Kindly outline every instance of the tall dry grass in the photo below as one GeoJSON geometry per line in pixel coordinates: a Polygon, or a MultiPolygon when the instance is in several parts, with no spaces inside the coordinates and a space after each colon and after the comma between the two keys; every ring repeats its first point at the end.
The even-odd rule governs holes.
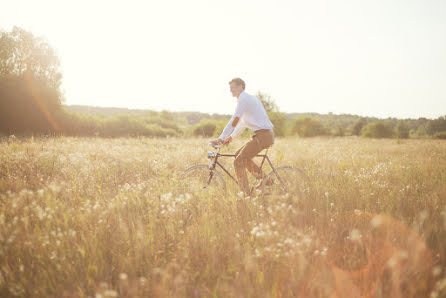
{"type": "MultiPolygon", "coordinates": [[[[0,296],[39,297],[275,297],[446,297],[446,249],[446,142],[430,140],[374,140],[354,138],[279,139],[269,153],[275,165],[294,165],[303,169],[312,182],[311,197],[303,201],[297,193],[265,199],[260,197],[242,198],[235,186],[228,181],[229,193],[226,197],[208,197],[180,192],[179,173],[190,164],[205,163],[206,139],[137,139],[63,138],[22,139],[8,138],[0,142],[0,296]]],[[[226,151],[234,151],[244,140],[239,140],[228,147],[226,151]]]]}

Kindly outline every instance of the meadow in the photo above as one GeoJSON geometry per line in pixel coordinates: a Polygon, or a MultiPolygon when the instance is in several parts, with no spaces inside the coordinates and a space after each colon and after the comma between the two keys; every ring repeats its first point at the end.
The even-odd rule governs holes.
{"type": "MultiPolygon", "coordinates": [[[[8,137],[0,141],[0,297],[323,297],[446,297],[446,142],[439,140],[414,140],[366,139],[358,137],[290,138],[278,139],[269,154],[275,165],[291,165],[303,170],[311,182],[311,191],[304,200],[297,192],[265,199],[259,196],[243,197],[235,185],[227,181],[229,190],[226,196],[208,196],[184,193],[181,187],[181,173],[189,165],[208,162],[205,152],[209,150],[206,139],[98,138],[22,138],[8,137]]],[[[224,152],[233,152],[244,143],[243,138],[226,147],[224,152]]]]}

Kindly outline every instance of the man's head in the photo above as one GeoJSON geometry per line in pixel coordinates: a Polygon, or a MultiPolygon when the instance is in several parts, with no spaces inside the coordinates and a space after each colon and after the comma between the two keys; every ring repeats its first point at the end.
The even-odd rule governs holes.
{"type": "Polygon", "coordinates": [[[234,78],[229,82],[230,88],[230,90],[233,96],[238,98],[241,93],[245,90],[245,83],[242,79],[238,78],[234,78]]]}

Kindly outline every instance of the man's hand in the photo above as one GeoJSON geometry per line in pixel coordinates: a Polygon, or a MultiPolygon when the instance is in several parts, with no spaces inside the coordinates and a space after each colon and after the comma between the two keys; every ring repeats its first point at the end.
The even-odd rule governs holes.
{"type": "Polygon", "coordinates": [[[224,140],[223,143],[225,145],[229,144],[232,140],[232,137],[230,136],[224,140]]]}
{"type": "Polygon", "coordinates": [[[212,146],[216,146],[222,143],[222,141],[219,137],[218,139],[211,140],[210,142],[212,146]]]}

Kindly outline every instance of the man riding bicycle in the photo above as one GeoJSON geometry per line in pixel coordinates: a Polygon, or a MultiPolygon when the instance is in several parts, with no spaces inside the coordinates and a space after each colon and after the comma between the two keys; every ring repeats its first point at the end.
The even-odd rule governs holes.
{"type": "Polygon", "coordinates": [[[236,151],[234,165],[235,170],[239,184],[245,195],[249,195],[250,191],[248,185],[248,180],[245,167],[258,179],[263,179],[265,175],[261,169],[251,159],[258,154],[262,150],[271,146],[274,142],[273,125],[269,119],[261,101],[257,98],[245,92],[245,82],[239,78],[234,78],[229,82],[231,94],[237,98],[237,106],[233,115],[221,134],[219,138],[211,141],[212,145],[223,144],[228,144],[246,128],[250,129],[255,132],[251,139],[246,144],[236,151]]]}

